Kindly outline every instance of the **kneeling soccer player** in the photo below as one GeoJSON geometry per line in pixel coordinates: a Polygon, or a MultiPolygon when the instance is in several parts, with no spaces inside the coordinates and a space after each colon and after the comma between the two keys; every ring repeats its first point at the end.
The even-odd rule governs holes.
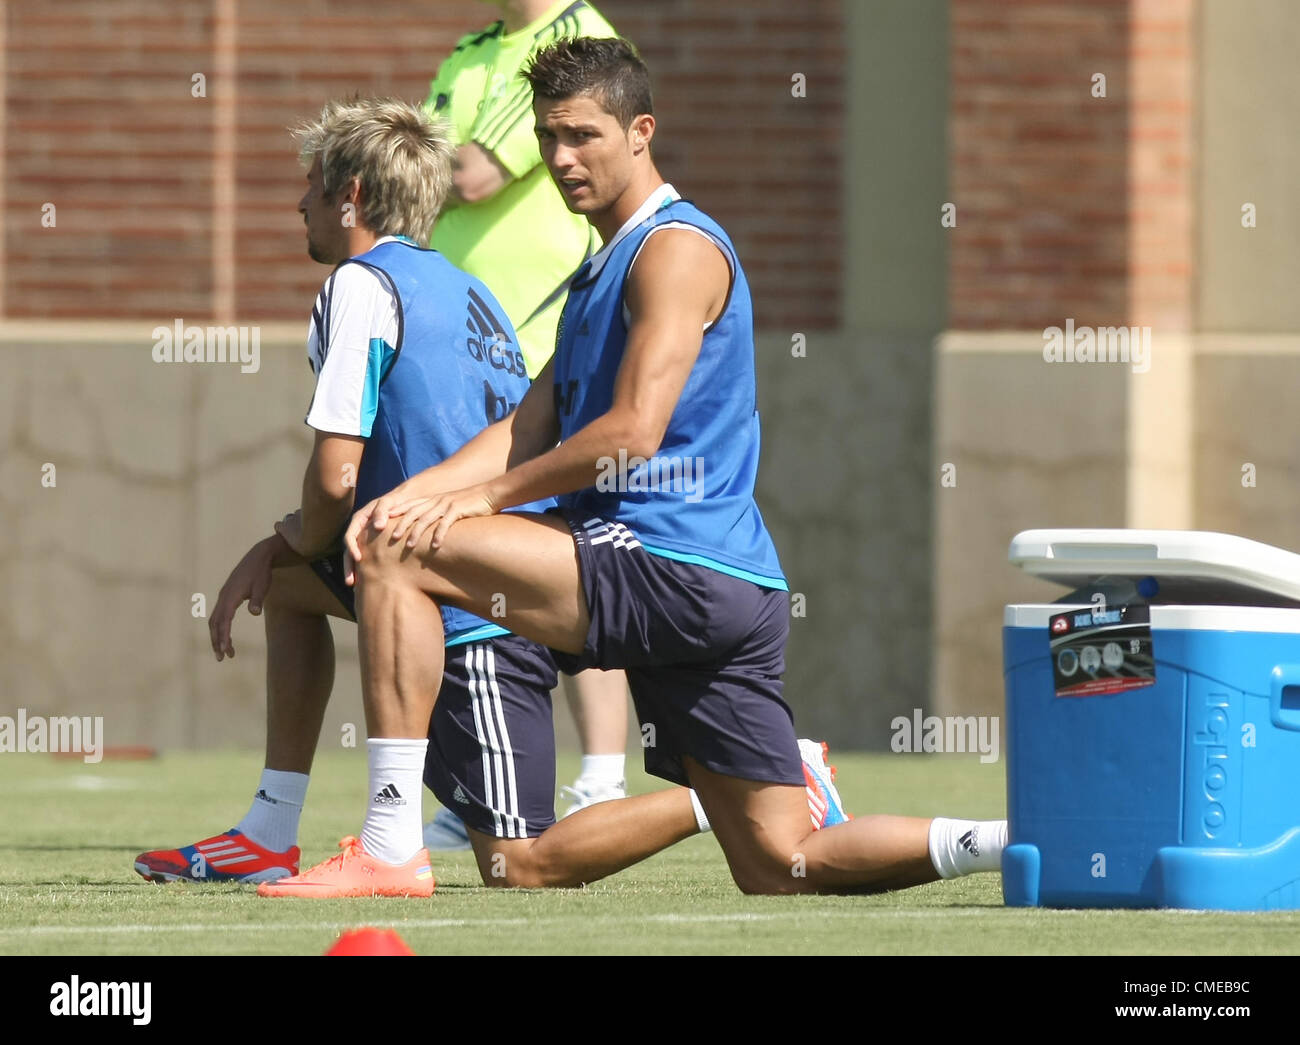
{"type": "MultiPolygon", "coordinates": [[[[298,824],[335,667],[329,617],[354,620],[353,591],[342,583],[340,534],[355,505],[443,458],[519,402],[529,386],[509,322],[488,288],[423,247],[451,182],[452,147],[437,122],[415,107],[395,101],[363,100],[328,104],[319,120],[298,130],[309,188],[298,205],[305,223],[308,255],[334,267],[317,298],[308,333],[308,358],[317,381],[306,421],[315,431],[315,446],[303,480],[301,507],[245,555],[223,587],[209,624],[216,659],[234,655],[231,621],[243,600],[254,614],[264,613],[267,641],[268,757],[252,806],[234,829],[178,849],[142,853],[135,870],[150,880],[264,881],[295,874],[299,867],[298,824]]],[[[555,670],[549,651],[462,611],[452,610],[443,620],[448,650],[448,686],[467,693],[473,659],[492,648],[500,660],[552,682],[555,670]]],[[[383,798],[397,806],[408,799],[389,786],[383,798]]],[[[433,885],[426,854],[420,863],[424,888],[433,885]]],[[[540,692],[549,712],[549,688],[540,692]]]]}
{"type": "MultiPolygon", "coordinates": [[[[605,244],[572,281],[554,357],[513,415],[481,432],[460,451],[360,509],[347,530],[347,580],[356,585],[364,696],[371,736],[394,744],[423,737],[442,669],[440,606],[485,614],[499,604],[512,631],[551,647],[564,669],[625,668],[641,722],[655,741],[645,749],[647,770],[695,789],[741,890],[761,893],[886,890],[999,866],[1006,823],[872,816],[814,831],[809,825],[800,748],[781,689],[788,621],[786,583],[753,496],[759,445],[750,295],[726,232],[662,181],[648,148],[654,130],[648,73],[634,50],[622,40],[559,41],[535,57],[528,71],[542,156],[570,208],[587,216],[605,244]],[[558,514],[500,513],[551,495],[559,498],[558,514]]],[[[591,808],[552,829],[568,853],[601,849],[612,867],[625,865],[693,831],[695,814],[671,791],[645,797],[647,814],[616,836],[622,851],[610,853],[608,816],[630,799],[591,808]]],[[[547,879],[540,849],[543,840],[495,839],[490,843],[507,885],[547,879]]],[[[300,876],[315,896],[354,895],[359,875],[337,858],[300,876]]],[[[283,895],[292,880],[259,887],[259,894],[283,895]]],[[[418,824],[407,829],[406,847],[418,842],[418,824]]],[[[366,828],[387,813],[372,806],[366,828]]]]}
{"type": "MultiPolygon", "coordinates": [[[[268,723],[265,768],[249,811],[233,829],[181,848],[140,853],[134,868],[148,880],[267,882],[298,873],[298,824],[335,667],[329,617],[355,620],[352,589],[342,583],[341,554],[331,552],[359,494],[363,502],[451,453],[520,400],[529,387],[509,323],[487,287],[422,247],[450,181],[451,148],[434,122],[418,109],[397,102],[359,101],[328,105],[319,121],[299,130],[310,185],[300,204],[312,259],[336,266],[317,298],[308,337],[308,356],[318,381],[306,422],[316,430],[315,447],[303,481],[301,508],[246,554],[224,585],[209,624],[216,659],[235,655],[230,625],[241,602],[266,617],[268,723]]],[[[550,695],[556,675],[550,650],[449,606],[436,629],[448,649],[428,774],[438,793],[487,831],[512,839],[534,836],[554,822],[555,767],[550,695]]],[[[388,816],[371,820],[358,851],[377,855],[367,892],[428,895],[434,887],[428,856],[419,843],[421,774],[404,773],[410,751],[424,744],[372,742],[372,804],[388,816]]],[[[578,850],[576,866],[549,859],[550,874],[566,885],[590,878],[578,850]]],[[[690,812],[693,798],[679,788],[668,801],[690,812]]],[[[833,788],[818,800],[818,815],[834,801],[833,788]]],[[[637,815],[639,800],[630,800],[624,815],[637,815]]]]}

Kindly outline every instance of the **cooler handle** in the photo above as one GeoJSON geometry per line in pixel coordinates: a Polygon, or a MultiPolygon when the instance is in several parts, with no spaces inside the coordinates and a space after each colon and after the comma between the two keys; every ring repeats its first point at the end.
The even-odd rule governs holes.
{"type": "Polygon", "coordinates": [[[1275,727],[1296,731],[1300,731],[1300,664],[1284,664],[1273,667],[1270,677],[1270,697],[1269,702],[1270,720],[1275,727]]]}

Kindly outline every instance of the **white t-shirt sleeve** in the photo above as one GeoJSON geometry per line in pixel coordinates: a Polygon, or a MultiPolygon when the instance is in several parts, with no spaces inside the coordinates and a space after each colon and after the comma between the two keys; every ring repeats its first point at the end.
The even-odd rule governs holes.
{"type": "Polygon", "coordinates": [[[373,424],[382,369],[397,348],[398,331],[397,302],[383,279],[374,271],[361,264],[345,264],[325,282],[314,306],[308,337],[308,360],[316,376],[316,388],[305,422],[318,431],[369,438],[373,424]]]}

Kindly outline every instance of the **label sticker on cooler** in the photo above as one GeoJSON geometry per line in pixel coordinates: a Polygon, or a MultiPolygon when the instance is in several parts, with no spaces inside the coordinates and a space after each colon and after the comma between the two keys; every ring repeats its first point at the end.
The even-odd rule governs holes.
{"type": "Polygon", "coordinates": [[[1130,605],[1111,609],[1086,608],[1053,615],[1049,620],[1049,634],[1056,697],[1090,697],[1117,693],[1154,685],[1156,678],[1149,609],[1147,605],[1130,605]]]}

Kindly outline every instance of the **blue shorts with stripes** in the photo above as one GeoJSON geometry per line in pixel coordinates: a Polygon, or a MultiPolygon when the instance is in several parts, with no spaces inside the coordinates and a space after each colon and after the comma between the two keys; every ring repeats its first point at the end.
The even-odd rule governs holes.
{"type": "Polygon", "coordinates": [[[789,597],[786,591],[767,588],[705,566],[682,562],[647,552],[633,531],[621,523],[573,516],[558,508],[573,533],[590,620],[585,647],[579,656],[553,651],[558,668],[570,674],[589,667],[624,668],[640,722],[646,772],[688,786],[683,755],[716,773],[753,781],[804,786],[804,775],[791,712],[783,699],[784,652],[789,629],[789,597]]]}
{"type": "Polygon", "coordinates": [[[548,648],[513,634],[447,648],[442,684],[431,721],[424,781],[440,802],[476,831],[498,838],[534,838],[554,823],[555,747],[551,694],[557,680],[555,663],[548,648]]]}

